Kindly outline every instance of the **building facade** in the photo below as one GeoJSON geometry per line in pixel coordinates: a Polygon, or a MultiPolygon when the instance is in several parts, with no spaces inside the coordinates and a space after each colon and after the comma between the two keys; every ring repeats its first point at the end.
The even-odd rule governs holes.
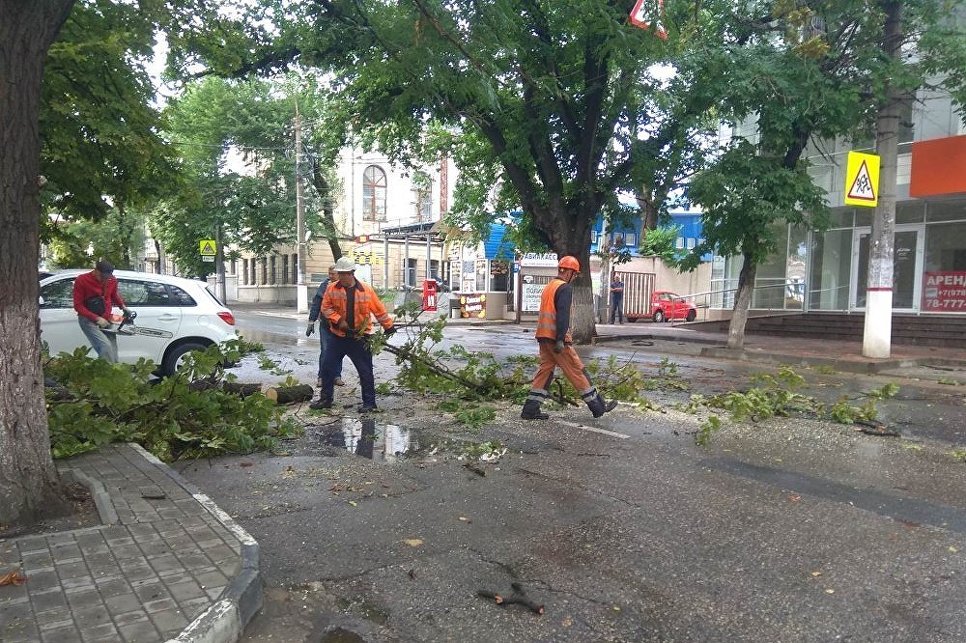
{"type": "MultiPolygon", "coordinates": [[[[900,131],[894,247],[893,310],[898,313],[919,314],[966,314],[966,124],[947,93],[925,89],[906,105],[900,131]]],[[[786,226],[775,229],[781,240],[779,252],[759,267],[751,308],[760,310],[864,312],[865,308],[870,235],[875,208],[845,206],[846,160],[849,150],[874,153],[870,145],[840,140],[809,148],[810,172],[817,184],[827,192],[827,202],[832,209],[831,226],[823,232],[786,226]]],[[[712,266],[711,307],[727,310],[733,308],[741,257],[715,257],[712,266]]]]}

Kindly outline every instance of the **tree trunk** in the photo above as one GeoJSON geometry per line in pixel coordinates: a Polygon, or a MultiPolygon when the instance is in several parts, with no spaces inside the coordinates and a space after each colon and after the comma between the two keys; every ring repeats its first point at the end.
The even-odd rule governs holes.
{"type": "Polygon", "coordinates": [[[596,333],[595,314],[590,266],[590,233],[593,217],[578,217],[567,213],[558,215],[553,221],[554,227],[550,235],[559,258],[570,254],[577,258],[581,267],[581,271],[571,284],[573,289],[573,302],[571,320],[571,330],[575,344],[590,344],[596,333]]]}
{"type": "Polygon", "coordinates": [[[265,397],[279,404],[286,404],[311,400],[314,393],[313,387],[309,385],[297,385],[289,387],[271,387],[265,390],[265,397]]]}
{"type": "Polygon", "coordinates": [[[0,524],[25,525],[60,508],[59,480],[51,457],[40,356],[38,297],[39,224],[41,211],[39,200],[40,142],[38,121],[42,76],[47,51],[68,15],[75,0],[47,0],[41,3],[24,0],[0,0],[0,152],[0,284],[0,404],[0,524]]]}
{"type": "Polygon", "coordinates": [[[334,221],[334,211],[332,191],[329,181],[325,176],[320,162],[316,159],[313,165],[313,184],[322,203],[322,215],[326,238],[333,256],[333,261],[340,259],[343,255],[339,240],[339,234],[334,221]]]}
{"type": "MultiPolygon", "coordinates": [[[[885,103],[879,109],[876,127],[876,147],[880,160],[879,193],[870,239],[868,273],[862,355],[873,358],[889,358],[891,353],[891,331],[894,279],[893,275],[898,143],[898,130],[902,93],[891,83],[886,89],[885,103]]],[[[898,62],[902,46],[901,0],[881,0],[879,5],[886,15],[883,38],[883,53],[893,64],[898,62]]]]}
{"type": "Polygon", "coordinates": [[[730,321],[727,347],[733,349],[742,349],[745,336],[745,329],[754,288],[757,270],[757,265],[749,254],[744,253],[742,267],[739,274],[739,284],[732,316],[730,321]]]}

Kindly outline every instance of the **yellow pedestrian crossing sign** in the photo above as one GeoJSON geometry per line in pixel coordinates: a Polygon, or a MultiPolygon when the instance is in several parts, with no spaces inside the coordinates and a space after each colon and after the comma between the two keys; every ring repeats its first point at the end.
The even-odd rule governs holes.
{"type": "Polygon", "coordinates": [[[201,256],[212,256],[212,257],[216,255],[216,244],[215,240],[211,239],[202,239],[199,244],[201,256]]]}
{"type": "Polygon", "coordinates": [[[869,207],[877,207],[878,191],[880,160],[878,155],[854,152],[850,151],[848,154],[844,201],[846,205],[851,205],[869,207]]]}

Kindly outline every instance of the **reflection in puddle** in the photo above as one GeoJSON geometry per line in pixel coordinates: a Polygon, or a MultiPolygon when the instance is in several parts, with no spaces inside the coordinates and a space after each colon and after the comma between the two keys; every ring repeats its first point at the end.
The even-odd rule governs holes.
{"type": "Polygon", "coordinates": [[[361,419],[343,418],[341,427],[331,427],[321,434],[321,440],[327,445],[345,450],[356,455],[369,459],[394,463],[397,457],[418,446],[411,438],[410,430],[392,424],[379,424],[378,429],[374,419],[361,419]]]}

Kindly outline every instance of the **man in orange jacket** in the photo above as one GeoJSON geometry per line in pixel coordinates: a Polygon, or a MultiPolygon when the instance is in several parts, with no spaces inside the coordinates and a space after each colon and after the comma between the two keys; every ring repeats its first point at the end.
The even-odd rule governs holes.
{"type": "Polygon", "coordinates": [[[540,363],[521,413],[521,418],[529,420],[548,419],[549,415],[540,411],[541,404],[549,398],[548,390],[553,379],[555,368],[560,366],[564,374],[580,394],[596,419],[618,406],[616,401],[605,401],[590,381],[588,374],[579,356],[574,349],[570,328],[570,315],[573,297],[571,283],[580,271],[579,261],[575,257],[565,256],[558,262],[558,275],[543,289],[536,333],[540,355],[540,363]]]}
{"type": "Polygon", "coordinates": [[[393,321],[373,289],[368,285],[356,279],[354,275],[355,265],[350,258],[344,257],[335,262],[337,281],[328,286],[322,298],[322,323],[328,323],[331,333],[322,366],[322,384],[319,399],[310,404],[311,409],[323,409],[332,407],[335,381],[344,358],[348,356],[359,374],[362,396],[362,405],[358,408],[362,413],[377,411],[372,355],[365,337],[373,332],[372,316],[383,327],[385,335],[392,335],[395,331],[393,321]]]}

